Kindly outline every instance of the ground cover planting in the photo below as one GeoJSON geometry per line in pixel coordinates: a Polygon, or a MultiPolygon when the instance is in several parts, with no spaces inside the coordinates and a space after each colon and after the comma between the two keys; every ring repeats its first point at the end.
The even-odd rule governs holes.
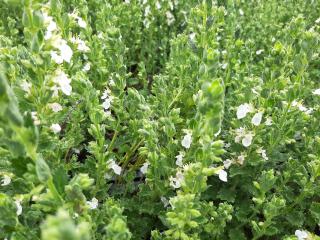
{"type": "Polygon", "coordinates": [[[320,1],[314,0],[213,0],[0,0],[0,239],[11,240],[140,240],[210,240],[214,239],[255,240],[307,240],[320,239],[320,73],[320,1]]]}

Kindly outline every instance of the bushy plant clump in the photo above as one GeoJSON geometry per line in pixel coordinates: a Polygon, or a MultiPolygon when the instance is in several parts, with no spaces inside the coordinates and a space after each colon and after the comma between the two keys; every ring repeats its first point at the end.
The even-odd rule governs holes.
{"type": "Polygon", "coordinates": [[[279,239],[290,240],[319,239],[320,215],[320,15],[320,1],[310,0],[221,1],[165,0],[0,0],[0,239],[13,240],[116,240],[139,239],[165,240],[248,239],[279,239]]]}

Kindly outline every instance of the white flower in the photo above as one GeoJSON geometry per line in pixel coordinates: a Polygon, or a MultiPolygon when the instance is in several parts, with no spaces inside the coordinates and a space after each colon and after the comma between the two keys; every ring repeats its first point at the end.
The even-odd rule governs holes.
{"type": "Polygon", "coordinates": [[[293,101],[292,101],[291,105],[294,107],[296,107],[300,110],[298,111],[305,112],[307,114],[311,113],[312,111],[311,109],[311,111],[306,107],[302,104],[302,101],[299,102],[295,100],[293,101]]]}
{"type": "Polygon", "coordinates": [[[229,147],[230,149],[231,144],[229,143],[225,143],[224,146],[224,148],[228,149],[229,147]]]}
{"type": "MultiPolygon", "coordinates": [[[[312,92],[314,95],[320,95],[320,88],[315,90],[312,92]]],[[[319,19],[320,19],[320,18],[319,17],[319,19]]]]}
{"type": "Polygon", "coordinates": [[[176,177],[172,177],[172,175],[169,179],[170,183],[170,186],[176,189],[176,188],[180,188],[183,181],[184,181],[184,177],[182,173],[179,170],[176,174],[176,177]]]}
{"type": "Polygon", "coordinates": [[[87,71],[86,72],[90,70],[91,66],[89,62],[88,63],[87,62],[83,68],[83,71],[87,71]]]}
{"type": "Polygon", "coordinates": [[[264,148],[260,148],[256,150],[256,152],[261,154],[261,155],[264,160],[268,160],[268,158],[266,154],[266,150],[262,149],[264,148]]]}
{"type": "Polygon", "coordinates": [[[253,111],[253,108],[251,104],[245,103],[243,104],[241,104],[237,109],[237,118],[240,119],[244,118],[247,114],[248,113],[253,111]]]}
{"type": "Polygon", "coordinates": [[[157,2],[155,4],[158,10],[161,9],[161,3],[160,5],[159,1],[155,1],[157,2]]]}
{"type": "Polygon", "coordinates": [[[264,50],[261,49],[256,51],[256,55],[260,55],[264,50]]]}
{"type": "Polygon", "coordinates": [[[77,38],[73,37],[69,40],[73,43],[77,45],[77,50],[81,51],[82,52],[87,52],[91,49],[86,45],[85,41],[84,41],[77,37],[75,37],[77,38]]]}
{"type": "Polygon", "coordinates": [[[52,97],[57,97],[58,96],[59,88],[57,85],[55,85],[50,88],[53,92],[52,95],[52,97]]]}
{"type": "Polygon", "coordinates": [[[3,177],[3,179],[1,181],[1,186],[6,186],[10,184],[11,182],[11,177],[9,175],[5,174],[3,177]]]}
{"type": "Polygon", "coordinates": [[[146,29],[148,29],[150,26],[150,22],[146,17],[143,21],[143,23],[146,29]]]}
{"type": "Polygon", "coordinates": [[[17,216],[21,215],[22,213],[22,209],[21,200],[15,200],[15,204],[17,209],[16,212],[17,216]]]}
{"type": "Polygon", "coordinates": [[[320,18],[319,18],[315,20],[315,23],[319,24],[320,22],[320,18]]]}
{"type": "Polygon", "coordinates": [[[80,51],[84,52],[88,52],[90,49],[86,44],[84,41],[80,40],[79,39],[77,49],[80,51]]]}
{"type": "Polygon", "coordinates": [[[54,62],[58,64],[62,64],[63,63],[63,59],[61,55],[57,55],[59,54],[55,51],[52,51],[50,52],[51,58],[54,62]]]}
{"type": "Polygon", "coordinates": [[[231,167],[232,161],[229,159],[225,159],[227,160],[223,161],[223,164],[225,169],[229,169],[230,165],[231,167]]]}
{"type": "Polygon", "coordinates": [[[169,205],[169,201],[164,197],[163,196],[160,198],[162,202],[164,205],[164,207],[167,207],[169,205]]]}
{"type": "Polygon", "coordinates": [[[61,126],[58,124],[52,124],[50,128],[52,132],[56,134],[60,132],[61,130],[61,126]]]}
{"type": "Polygon", "coordinates": [[[242,17],[244,14],[244,13],[242,9],[239,9],[239,13],[242,17]]]}
{"type": "Polygon", "coordinates": [[[227,182],[227,172],[224,170],[222,169],[218,171],[218,175],[220,180],[224,182],[227,182]]]}
{"type": "Polygon", "coordinates": [[[111,104],[111,102],[109,98],[107,99],[105,99],[102,105],[105,110],[108,110],[110,108],[111,104]]]}
{"type": "Polygon", "coordinates": [[[109,85],[111,86],[115,86],[115,83],[113,79],[111,78],[109,81],[109,85]]]}
{"type": "Polygon", "coordinates": [[[111,92],[110,89],[107,88],[107,90],[106,88],[101,97],[101,99],[105,99],[109,98],[111,92]]]}
{"type": "Polygon", "coordinates": [[[52,32],[56,30],[57,30],[57,23],[56,25],[55,20],[54,22],[52,18],[51,17],[51,21],[50,21],[48,26],[47,27],[47,31],[52,32]]]}
{"type": "Polygon", "coordinates": [[[33,120],[35,125],[40,125],[40,121],[38,117],[37,112],[33,111],[32,113],[31,111],[31,117],[33,120]]]}
{"type": "Polygon", "coordinates": [[[47,15],[47,13],[45,13],[43,14],[44,18],[44,22],[46,26],[47,25],[46,33],[45,34],[44,39],[46,40],[50,40],[48,39],[52,38],[53,34],[52,34],[56,29],[57,31],[57,24],[54,22],[52,17],[47,15]]]}
{"type": "Polygon", "coordinates": [[[240,165],[243,165],[245,158],[245,156],[242,152],[240,156],[238,156],[237,161],[240,165]]]}
{"type": "Polygon", "coordinates": [[[183,166],[183,162],[184,152],[180,151],[179,153],[180,154],[175,157],[176,158],[176,162],[175,162],[177,166],[182,167],[183,166]]]}
{"type": "Polygon", "coordinates": [[[245,147],[247,147],[251,145],[252,141],[254,135],[250,133],[246,133],[248,134],[245,134],[243,139],[242,140],[242,145],[245,147]]]}
{"type": "Polygon", "coordinates": [[[169,11],[166,12],[167,23],[169,26],[172,25],[172,24],[175,20],[174,16],[173,15],[170,11],[169,11]]]}
{"type": "Polygon", "coordinates": [[[272,125],[272,118],[271,117],[267,117],[266,122],[265,120],[265,125],[268,126],[272,125]]]}
{"type": "Polygon", "coordinates": [[[92,210],[97,208],[99,203],[98,202],[98,198],[97,200],[94,196],[91,201],[88,201],[86,202],[90,209],[92,210]]]}
{"type": "Polygon", "coordinates": [[[25,91],[27,94],[30,94],[30,89],[32,86],[33,85],[25,80],[23,80],[21,84],[20,85],[20,86],[24,92],[25,91]]]}
{"type": "Polygon", "coordinates": [[[114,172],[116,175],[120,175],[122,170],[122,168],[117,164],[115,162],[112,158],[110,161],[109,159],[109,168],[111,168],[114,172]]]}
{"type": "Polygon", "coordinates": [[[236,131],[235,142],[238,143],[239,143],[246,133],[246,132],[245,128],[241,127],[235,130],[236,131]]]}
{"type": "Polygon", "coordinates": [[[188,149],[188,147],[189,149],[192,141],[192,135],[189,131],[183,138],[181,142],[182,146],[188,149]]]}
{"type": "Polygon", "coordinates": [[[49,104],[49,106],[53,112],[58,112],[62,110],[62,106],[58,103],[53,103],[49,104]]]}
{"type": "Polygon", "coordinates": [[[189,34],[189,37],[191,41],[194,41],[196,36],[196,33],[193,32],[189,34]]]}
{"type": "Polygon", "coordinates": [[[87,23],[80,17],[78,17],[76,18],[78,25],[82,28],[86,28],[87,27],[87,23]]]}
{"type": "Polygon", "coordinates": [[[147,162],[145,162],[140,169],[141,173],[146,174],[148,169],[149,163],[147,162]]]}
{"type": "Polygon", "coordinates": [[[144,16],[147,17],[149,15],[150,11],[150,5],[148,5],[145,9],[144,16]]]}
{"type": "Polygon", "coordinates": [[[66,62],[70,63],[73,53],[73,52],[69,45],[68,46],[65,40],[63,40],[61,44],[58,48],[60,50],[62,59],[66,62]]]}
{"type": "Polygon", "coordinates": [[[260,125],[262,118],[263,112],[259,112],[257,113],[253,116],[253,117],[251,121],[252,124],[256,126],[260,125]]]}
{"type": "Polygon", "coordinates": [[[295,236],[299,239],[297,240],[303,240],[308,238],[308,233],[306,231],[302,230],[296,230],[295,232],[295,236]]]}
{"type": "Polygon", "coordinates": [[[229,63],[225,63],[221,65],[221,68],[225,70],[227,68],[228,64],[229,63]]]}
{"type": "Polygon", "coordinates": [[[72,89],[71,84],[70,86],[71,81],[68,77],[63,71],[59,70],[58,70],[55,77],[54,77],[53,81],[58,84],[60,88],[63,93],[69,96],[71,93],[72,89]]]}

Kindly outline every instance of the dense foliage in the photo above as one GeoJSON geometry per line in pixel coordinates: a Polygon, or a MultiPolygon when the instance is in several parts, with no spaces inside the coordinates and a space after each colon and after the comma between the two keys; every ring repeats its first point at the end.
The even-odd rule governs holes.
{"type": "Polygon", "coordinates": [[[48,2],[39,0],[0,0],[0,239],[25,240],[151,239],[155,240],[222,239],[283,239],[287,240],[319,239],[320,204],[320,1],[314,0],[219,0],[213,1],[175,0],[52,0],[48,2]]]}

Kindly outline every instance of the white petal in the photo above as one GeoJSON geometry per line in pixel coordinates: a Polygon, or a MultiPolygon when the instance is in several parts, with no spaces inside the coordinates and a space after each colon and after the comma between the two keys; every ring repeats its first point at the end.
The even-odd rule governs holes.
{"type": "Polygon", "coordinates": [[[60,53],[61,51],[61,56],[65,62],[66,62],[70,63],[73,53],[72,49],[65,43],[63,44],[59,47],[60,53]]]}
{"type": "Polygon", "coordinates": [[[218,175],[220,180],[224,182],[227,182],[227,172],[225,170],[221,169],[220,171],[219,169],[218,175]]]}
{"type": "Polygon", "coordinates": [[[82,28],[86,28],[87,27],[87,23],[80,17],[77,17],[77,19],[78,25],[82,28]]]}
{"type": "Polygon", "coordinates": [[[238,119],[240,119],[244,118],[247,114],[248,113],[252,111],[253,109],[253,108],[250,104],[244,103],[246,104],[242,104],[237,108],[237,112],[236,114],[238,119]]]}
{"type": "Polygon", "coordinates": [[[270,117],[268,117],[265,122],[265,125],[268,126],[272,125],[272,118],[270,117]]]}
{"type": "Polygon", "coordinates": [[[306,231],[302,230],[296,230],[295,232],[295,236],[299,239],[297,240],[303,240],[308,238],[308,233],[306,231]]]}
{"type": "Polygon", "coordinates": [[[16,211],[17,216],[21,215],[22,213],[22,208],[21,201],[20,200],[16,200],[15,202],[17,210],[16,211]]]}
{"type": "Polygon", "coordinates": [[[242,142],[243,146],[247,147],[251,145],[253,137],[253,135],[251,134],[246,134],[242,140],[242,142]]]}
{"type": "Polygon", "coordinates": [[[186,134],[182,140],[181,142],[182,146],[188,149],[189,148],[190,148],[192,140],[192,138],[191,134],[186,134]]]}
{"type": "Polygon", "coordinates": [[[105,110],[108,110],[110,108],[111,104],[110,99],[105,99],[105,100],[102,105],[105,110]]]}
{"type": "Polygon", "coordinates": [[[50,52],[51,58],[54,62],[58,64],[62,64],[63,60],[62,56],[58,55],[56,51],[52,51],[50,52]]]}
{"type": "Polygon", "coordinates": [[[253,117],[251,121],[252,124],[256,126],[260,125],[262,118],[263,112],[259,112],[257,113],[253,116],[253,117]]]}
{"type": "Polygon", "coordinates": [[[60,86],[62,92],[68,96],[70,96],[72,91],[72,88],[70,84],[64,84],[60,86]]]}
{"type": "Polygon", "coordinates": [[[320,88],[315,90],[312,92],[314,95],[320,95],[320,88]]]}
{"type": "Polygon", "coordinates": [[[146,161],[140,169],[141,173],[146,174],[148,169],[149,163],[147,162],[146,161]]]}
{"type": "Polygon", "coordinates": [[[230,159],[225,159],[227,160],[223,161],[224,168],[227,169],[231,166],[232,162],[230,159]]]}
{"type": "Polygon", "coordinates": [[[1,185],[2,186],[6,186],[10,184],[11,183],[11,179],[9,175],[4,175],[2,180],[0,181],[2,182],[1,185]]]}

